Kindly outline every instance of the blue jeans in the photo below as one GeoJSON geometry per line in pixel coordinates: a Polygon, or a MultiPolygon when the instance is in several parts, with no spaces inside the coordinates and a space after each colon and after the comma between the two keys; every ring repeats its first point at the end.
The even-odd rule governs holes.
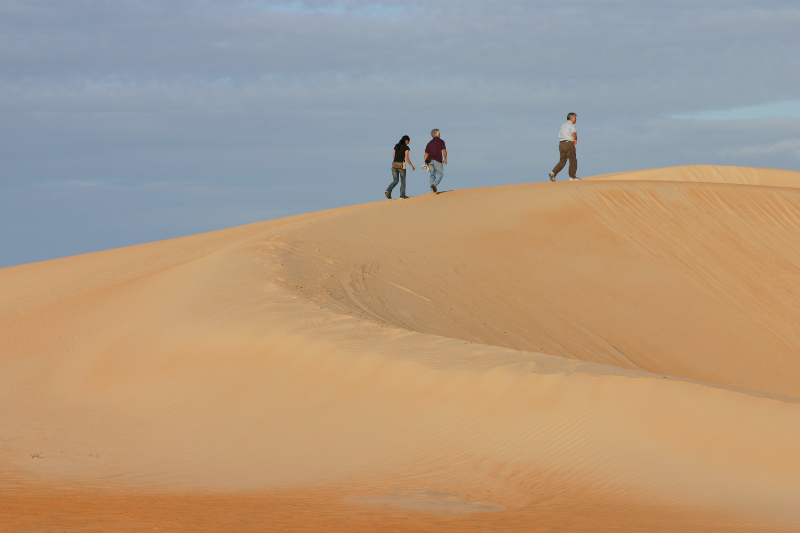
{"type": "Polygon", "coordinates": [[[433,160],[431,160],[428,164],[430,175],[430,184],[438,186],[441,181],[443,177],[443,163],[433,160]]]}
{"type": "Polygon", "coordinates": [[[400,169],[392,168],[393,181],[386,190],[391,195],[392,190],[398,183],[400,180],[400,196],[402,197],[406,196],[406,169],[400,169]]]}

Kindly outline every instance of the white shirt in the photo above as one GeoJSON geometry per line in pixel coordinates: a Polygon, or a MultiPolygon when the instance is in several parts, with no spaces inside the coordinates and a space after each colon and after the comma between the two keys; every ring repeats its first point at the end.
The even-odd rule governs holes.
{"type": "Polygon", "coordinates": [[[575,139],[572,133],[578,133],[575,125],[569,120],[561,126],[559,133],[559,141],[574,141],[575,139]]]}

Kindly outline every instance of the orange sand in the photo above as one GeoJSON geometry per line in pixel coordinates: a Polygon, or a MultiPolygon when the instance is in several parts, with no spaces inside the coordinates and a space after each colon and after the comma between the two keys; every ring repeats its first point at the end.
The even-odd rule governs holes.
{"type": "Polygon", "coordinates": [[[231,531],[795,531],[800,530],[800,297],[800,172],[730,167],[678,167],[602,176],[590,180],[464,190],[303,215],[194,236],[0,270],[0,531],[59,527],[66,531],[210,530],[231,531]]]}

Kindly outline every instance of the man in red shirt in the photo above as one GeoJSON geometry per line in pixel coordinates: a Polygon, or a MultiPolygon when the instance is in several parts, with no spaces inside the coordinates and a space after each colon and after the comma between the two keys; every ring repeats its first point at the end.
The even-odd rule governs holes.
{"type": "Polygon", "coordinates": [[[443,165],[447,165],[447,152],[445,143],[440,137],[440,133],[439,129],[433,129],[431,132],[432,139],[427,145],[425,149],[425,160],[428,165],[428,169],[430,174],[430,187],[433,193],[439,193],[437,188],[443,177],[443,165]]]}

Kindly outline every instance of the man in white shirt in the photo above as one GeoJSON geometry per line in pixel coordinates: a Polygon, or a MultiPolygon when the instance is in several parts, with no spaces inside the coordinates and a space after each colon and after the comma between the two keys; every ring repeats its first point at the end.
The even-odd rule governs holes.
{"type": "Polygon", "coordinates": [[[549,175],[550,180],[554,182],[556,181],[555,177],[564,167],[568,158],[570,163],[568,172],[570,181],[579,180],[576,176],[577,166],[576,148],[577,142],[577,130],[575,124],[578,116],[574,113],[567,114],[567,121],[561,127],[559,133],[559,144],[560,160],[549,175]]]}

